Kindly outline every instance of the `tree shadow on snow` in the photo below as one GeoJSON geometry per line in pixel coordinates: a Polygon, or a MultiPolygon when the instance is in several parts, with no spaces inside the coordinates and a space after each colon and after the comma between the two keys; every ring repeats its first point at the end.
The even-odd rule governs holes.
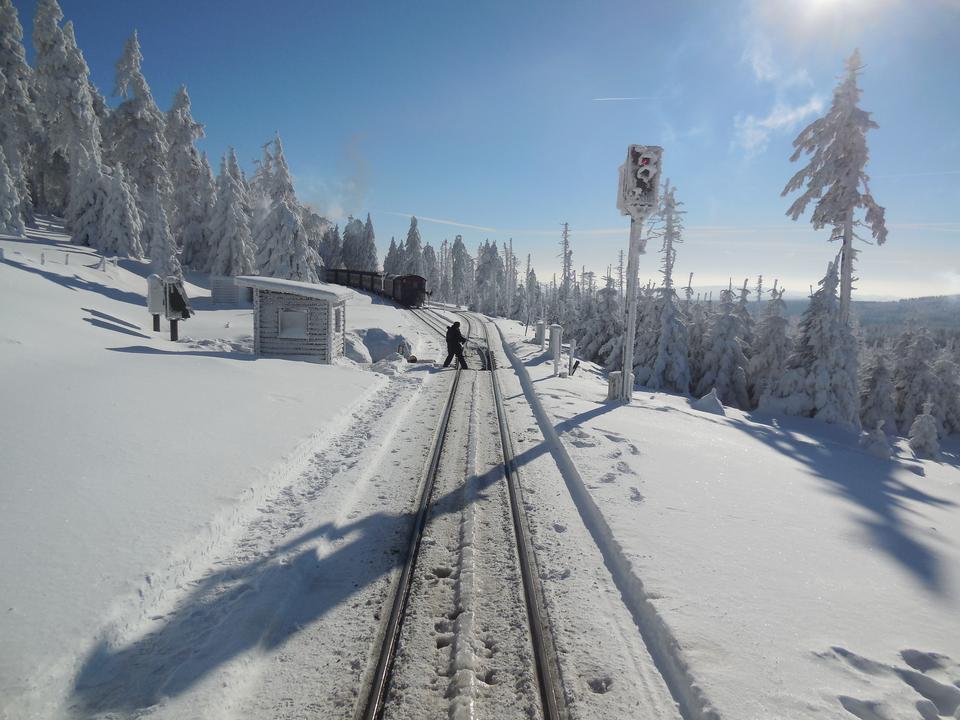
{"type": "MultiPolygon", "coordinates": [[[[197,350],[164,350],[156,347],[134,346],[107,348],[110,352],[171,356],[186,356],[218,358],[243,361],[253,361],[257,359],[256,354],[245,352],[213,351],[197,350]]],[[[294,358],[281,357],[272,359],[299,361],[294,358]]]]}
{"type": "MultiPolygon", "coordinates": [[[[88,654],[75,678],[69,708],[73,717],[84,718],[103,713],[135,714],[168,698],[182,695],[221,666],[251,650],[269,651],[286,643],[292,637],[345,602],[362,588],[379,583],[393,582],[389,575],[404,562],[415,515],[411,512],[397,514],[377,512],[343,526],[327,523],[301,534],[259,558],[213,572],[195,583],[188,596],[158,622],[157,628],[129,644],[116,647],[101,639],[88,654]],[[323,557],[318,556],[317,545],[334,548],[323,557]]],[[[462,511],[466,493],[459,487],[434,501],[431,517],[462,511]]],[[[500,466],[484,475],[469,478],[476,497],[504,477],[500,466]]],[[[336,627],[321,641],[337,645],[336,627]]]]}
{"type": "MultiPolygon", "coordinates": [[[[921,527],[910,519],[916,512],[908,503],[921,503],[941,507],[954,507],[952,500],[937,497],[911,486],[896,478],[894,471],[899,467],[895,461],[878,458],[849,445],[846,437],[836,440],[826,437],[807,437],[789,426],[798,421],[778,418],[779,427],[763,424],[769,421],[766,417],[753,424],[727,417],[730,424],[782,453],[803,463],[814,476],[826,482],[830,491],[858,507],[863,512],[854,514],[855,519],[865,532],[870,544],[889,556],[930,592],[946,596],[950,589],[945,567],[937,552],[920,537],[921,527]]],[[[813,427],[804,427],[803,432],[816,431],[813,427]]]]}
{"type": "Polygon", "coordinates": [[[82,290],[97,293],[110,299],[132,304],[145,308],[146,301],[143,295],[123,290],[85,279],[75,274],[71,276],[45,270],[39,267],[23,263],[7,258],[5,262],[19,269],[35,274],[73,291],[82,290]]]}
{"type": "Polygon", "coordinates": [[[150,339],[149,336],[123,326],[95,318],[83,318],[84,321],[96,327],[113,331],[145,339],[150,339]]]}

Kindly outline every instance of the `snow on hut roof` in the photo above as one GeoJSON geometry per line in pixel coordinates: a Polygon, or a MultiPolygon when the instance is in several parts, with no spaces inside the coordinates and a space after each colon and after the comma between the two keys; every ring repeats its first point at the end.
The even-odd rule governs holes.
{"type": "Polygon", "coordinates": [[[337,300],[346,299],[349,295],[349,291],[342,286],[323,282],[312,283],[276,278],[256,276],[241,276],[234,278],[238,286],[249,287],[263,290],[318,298],[326,300],[337,300]]]}

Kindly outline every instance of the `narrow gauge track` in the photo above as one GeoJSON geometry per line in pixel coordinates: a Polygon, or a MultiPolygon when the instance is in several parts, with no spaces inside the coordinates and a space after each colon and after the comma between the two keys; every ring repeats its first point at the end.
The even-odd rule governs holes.
{"type": "MultiPolygon", "coordinates": [[[[485,370],[489,370],[500,436],[504,476],[507,485],[512,519],[534,659],[534,668],[545,720],[560,720],[569,717],[562,684],[556,650],[546,613],[542,586],[539,579],[531,536],[526,516],[522,506],[522,494],[511,433],[509,427],[490,337],[489,323],[471,313],[455,311],[471,327],[474,320],[482,327],[486,348],[481,354],[485,370]]],[[[422,312],[435,320],[427,323],[436,328],[437,321],[442,328],[447,319],[430,308],[422,312]]]]}
{"type": "MultiPolygon", "coordinates": [[[[462,370],[458,364],[446,404],[438,426],[417,505],[417,510],[402,571],[395,590],[388,619],[382,630],[381,647],[373,677],[371,678],[365,700],[358,708],[357,718],[364,720],[377,720],[382,716],[401,627],[411,589],[411,585],[430,508],[433,491],[462,370]]],[[[416,311],[412,311],[426,324],[443,335],[444,331],[416,311]]]]}

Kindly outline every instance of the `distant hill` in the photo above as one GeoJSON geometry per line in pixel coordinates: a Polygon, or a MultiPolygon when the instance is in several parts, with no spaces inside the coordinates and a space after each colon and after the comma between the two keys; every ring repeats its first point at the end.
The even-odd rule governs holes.
{"type": "MultiPolygon", "coordinates": [[[[853,301],[853,309],[862,327],[868,327],[917,325],[930,329],[960,329],[960,295],[949,295],[914,298],[891,301],[853,301]]],[[[800,316],[808,304],[808,300],[786,300],[787,314],[791,317],[800,316]]]]}

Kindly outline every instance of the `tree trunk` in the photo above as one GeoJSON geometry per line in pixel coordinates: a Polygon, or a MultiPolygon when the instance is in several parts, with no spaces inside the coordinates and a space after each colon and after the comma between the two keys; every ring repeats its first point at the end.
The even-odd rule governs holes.
{"type": "Polygon", "coordinates": [[[845,323],[849,322],[850,309],[852,290],[854,257],[853,240],[853,215],[852,210],[844,224],[841,272],[840,303],[840,310],[841,320],[845,323]]]}

